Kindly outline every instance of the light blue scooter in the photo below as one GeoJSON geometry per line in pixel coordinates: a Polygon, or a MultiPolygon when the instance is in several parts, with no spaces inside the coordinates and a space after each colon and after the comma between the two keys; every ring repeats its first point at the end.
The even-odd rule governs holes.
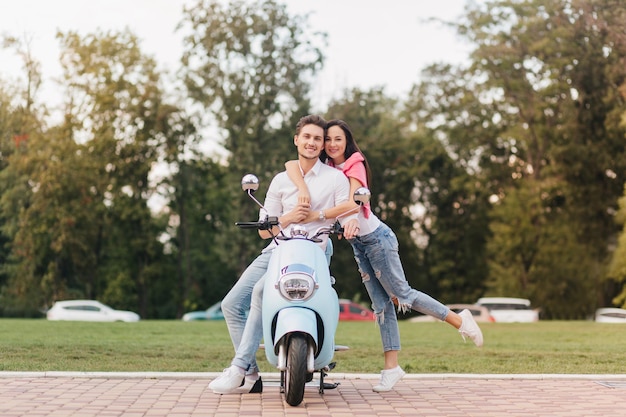
{"type": "MultiPolygon", "coordinates": [[[[280,370],[281,379],[280,386],[288,404],[296,406],[302,402],[306,383],[311,381],[315,372],[320,372],[319,394],[323,394],[324,389],[336,388],[339,383],[329,384],[324,382],[324,378],[335,365],[332,361],[336,347],[334,340],[339,318],[339,303],[337,294],[333,287],[334,280],[330,274],[327,257],[324,252],[316,243],[321,241],[318,237],[323,234],[342,233],[338,221],[334,227],[322,229],[310,238],[304,227],[293,227],[289,237],[282,234],[274,237],[277,243],[270,260],[266,276],[262,305],[263,331],[266,356],[269,362],[280,370]]],[[[259,222],[237,222],[239,227],[270,230],[279,223],[277,217],[267,217],[259,222]]],[[[263,209],[263,205],[252,195],[258,188],[258,178],[251,173],[242,178],[242,188],[263,209]]],[[[367,188],[359,188],[355,194],[355,202],[365,204],[371,196],[367,188]]]]}

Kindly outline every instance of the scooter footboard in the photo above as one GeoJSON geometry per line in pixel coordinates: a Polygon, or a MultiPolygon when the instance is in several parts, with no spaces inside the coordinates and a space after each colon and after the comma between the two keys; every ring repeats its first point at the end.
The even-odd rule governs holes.
{"type": "Polygon", "coordinates": [[[278,355],[278,347],[279,343],[285,335],[296,332],[305,333],[309,335],[314,343],[314,351],[317,351],[318,347],[318,337],[317,320],[315,312],[307,308],[295,307],[291,307],[280,310],[276,321],[277,325],[273,340],[274,342],[274,353],[278,355]]]}

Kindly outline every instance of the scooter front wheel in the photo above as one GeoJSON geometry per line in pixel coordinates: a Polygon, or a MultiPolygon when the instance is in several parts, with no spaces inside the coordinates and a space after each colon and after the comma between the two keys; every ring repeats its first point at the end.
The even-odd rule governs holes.
{"type": "Polygon", "coordinates": [[[296,406],[300,404],[303,399],[307,375],[307,355],[308,347],[306,339],[303,335],[293,335],[290,339],[288,348],[285,375],[285,395],[287,403],[292,406],[296,406]]]}

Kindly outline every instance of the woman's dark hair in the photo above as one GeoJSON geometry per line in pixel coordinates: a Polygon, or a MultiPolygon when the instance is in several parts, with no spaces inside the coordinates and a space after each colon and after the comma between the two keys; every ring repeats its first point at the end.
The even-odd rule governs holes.
{"type": "MultiPolygon", "coordinates": [[[[356,152],[358,152],[362,155],[364,159],[363,163],[365,167],[366,173],[367,182],[368,182],[367,186],[371,188],[371,173],[369,165],[365,156],[358,146],[354,138],[351,130],[349,126],[345,121],[338,119],[332,119],[327,122],[326,129],[326,135],[331,126],[336,126],[340,127],[343,131],[345,135],[346,139],[346,148],[344,154],[346,161],[350,156],[356,152]]],[[[329,158],[324,149],[320,155],[321,162],[326,162],[328,158],[329,158]]]]}

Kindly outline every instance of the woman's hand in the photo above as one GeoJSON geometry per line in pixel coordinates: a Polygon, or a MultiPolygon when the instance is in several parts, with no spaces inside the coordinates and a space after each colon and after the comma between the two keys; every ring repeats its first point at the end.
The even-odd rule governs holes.
{"type": "Polygon", "coordinates": [[[343,235],[346,239],[351,239],[359,235],[360,231],[359,224],[357,219],[352,219],[344,224],[343,227],[344,230],[343,235]]]}
{"type": "Polygon", "coordinates": [[[297,200],[299,204],[310,205],[310,195],[308,191],[308,189],[300,189],[299,192],[298,196],[298,200],[297,200]]]}

